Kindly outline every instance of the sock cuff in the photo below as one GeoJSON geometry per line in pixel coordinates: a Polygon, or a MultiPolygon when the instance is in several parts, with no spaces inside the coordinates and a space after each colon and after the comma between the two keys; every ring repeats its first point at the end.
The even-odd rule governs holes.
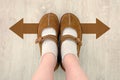
{"type": "Polygon", "coordinates": [[[46,54],[47,53],[53,53],[57,58],[58,53],[58,49],[56,43],[54,41],[50,40],[45,40],[42,44],[42,55],[46,54]]]}
{"type": "Polygon", "coordinates": [[[63,59],[65,55],[69,54],[73,54],[73,55],[77,56],[77,47],[75,42],[71,40],[66,40],[62,42],[61,49],[61,51],[62,55],[61,53],[62,59],[63,59]]]}
{"type": "MultiPolygon", "coordinates": [[[[77,54],[77,46],[76,42],[68,39],[64,41],[63,40],[61,47],[61,53],[62,61],[64,57],[68,54],[72,54],[76,56],[77,57],[78,57],[77,54]]],[[[77,37],[77,33],[76,30],[70,27],[66,27],[68,28],[65,28],[62,35],[64,36],[65,35],[71,35],[75,37],[77,37]]]]}
{"type": "MultiPolygon", "coordinates": [[[[58,52],[58,48],[56,43],[52,40],[48,39],[46,39],[42,44],[42,56],[47,53],[51,53],[56,56],[56,60],[57,58],[58,52]]],[[[42,36],[51,35],[56,35],[56,30],[55,32],[54,28],[50,27],[51,28],[47,28],[42,31],[42,36]]]]}

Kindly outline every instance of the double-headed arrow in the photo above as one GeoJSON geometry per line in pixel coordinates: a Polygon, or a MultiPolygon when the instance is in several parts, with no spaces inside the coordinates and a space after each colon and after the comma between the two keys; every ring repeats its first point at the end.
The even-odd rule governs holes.
{"type": "MultiPolygon", "coordinates": [[[[109,28],[109,27],[100,21],[101,20],[96,19],[96,23],[81,23],[82,29],[82,33],[85,34],[96,34],[96,39],[100,37],[102,35],[111,28],[109,28]]],[[[23,35],[26,34],[37,34],[37,30],[39,25],[38,23],[34,24],[36,23],[23,23],[23,19],[22,19],[19,21],[9,29],[16,33],[19,37],[23,38],[23,35]]]]}

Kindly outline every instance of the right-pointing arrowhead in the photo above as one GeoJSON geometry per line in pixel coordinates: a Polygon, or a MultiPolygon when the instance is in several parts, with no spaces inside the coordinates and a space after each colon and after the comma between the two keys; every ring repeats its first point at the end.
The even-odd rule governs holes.
{"type": "Polygon", "coordinates": [[[23,19],[20,20],[15,24],[11,27],[10,26],[10,30],[11,30],[15,33],[20,37],[23,38],[23,19]]]}
{"type": "Polygon", "coordinates": [[[103,35],[104,33],[110,29],[108,26],[103,23],[98,19],[96,19],[96,24],[97,30],[96,35],[96,39],[103,35]]]}

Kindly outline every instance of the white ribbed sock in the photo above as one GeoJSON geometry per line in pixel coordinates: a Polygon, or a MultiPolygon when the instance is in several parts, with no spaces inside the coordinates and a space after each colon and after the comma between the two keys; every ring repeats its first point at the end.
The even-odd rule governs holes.
{"type": "MultiPolygon", "coordinates": [[[[43,55],[49,52],[53,53],[56,57],[57,59],[58,49],[56,44],[53,40],[47,39],[42,43],[42,55],[43,55]]],[[[51,35],[56,35],[56,31],[52,28],[47,28],[42,31],[42,36],[51,35]]]]}
{"type": "MultiPolygon", "coordinates": [[[[62,59],[63,61],[64,56],[70,53],[71,54],[75,55],[77,58],[77,46],[76,42],[73,41],[68,39],[69,40],[66,40],[62,43],[61,48],[62,59]]],[[[77,32],[73,29],[69,27],[70,28],[65,28],[62,35],[71,35],[75,37],[77,37],[77,32]]]]}

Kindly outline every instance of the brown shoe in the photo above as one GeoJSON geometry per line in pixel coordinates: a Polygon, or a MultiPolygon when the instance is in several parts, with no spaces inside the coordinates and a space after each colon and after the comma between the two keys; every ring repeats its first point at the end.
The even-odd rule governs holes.
{"type": "MultiPolygon", "coordinates": [[[[57,45],[58,47],[58,40],[59,26],[59,22],[58,18],[55,14],[51,13],[47,13],[49,14],[45,14],[41,19],[39,23],[38,31],[37,40],[36,38],[36,43],[39,43],[40,49],[40,55],[42,55],[42,44],[44,40],[49,39],[53,40],[57,45]],[[54,29],[56,32],[56,36],[54,35],[49,35],[43,36],[41,35],[43,30],[43,29],[48,28],[49,28],[49,27],[54,29]]],[[[58,67],[58,63],[55,68],[55,71],[58,67]]]]}
{"type": "MultiPolygon", "coordinates": [[[[66,40],[67,39],[69,39],[75,41],[77,44],[77,51],[78,53],[77,54],[79,58],[80,49],[81,45],[82,41],[81,43],[82,39],[82,31],[81,26],[79,20],[75,15],[71,13],[66,13],[68,14],[64,14],[61,19],[60,24],[60,35],[61,39],[60,40],[62,45],[62,42],[66,40]],[[74,28],[72,29],[76,30],[77,34],[77,37],[75,37],[71,35],[63,35],[65,36],[62,35],[65,28],[68,28],[66,27],[74,28]]],[[[63,66],[62,67],[62,63],[61,61],[61,66],[63,69],[64,70],[65,70],[63,66]]]]}

